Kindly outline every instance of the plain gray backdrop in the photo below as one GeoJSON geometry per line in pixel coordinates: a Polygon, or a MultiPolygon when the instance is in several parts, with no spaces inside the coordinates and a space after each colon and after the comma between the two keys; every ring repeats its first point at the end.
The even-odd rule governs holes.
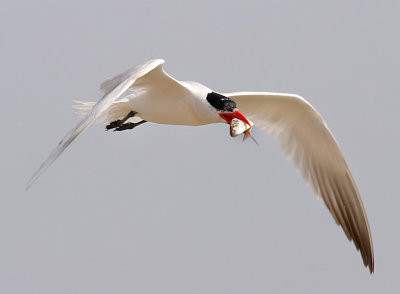
{"type": "Polygon", "coordinates": [[[400,237],[399,232],[399,131],[400,5],[397,1],[68,1],[2,1],[0,5],[1,140],[0,231],[0,293],[394,293],[399,290],[400,237]],[[145,124],[132,131],[117,133],[105,132],[102,124],[94,125],[25,193],[24,184],[59,141],[78,121],[71,108],[72,100],[98,100],[100,82],[136,64],[155,58],[165,58],[165,70],[177,79],[198,81],[219,92],[248,90],[296,93],[303,96],[322,114],[341,146],[359,189],[369,218],[375,249],[375,274],[370,276],[354,246],[335,223],[322,201],[317,199],[280,150],[279,144],[267,134],[256,130],[254,134],[261,146],[229,137],[229,127],[224,124],[194,127],[145,124]]]}

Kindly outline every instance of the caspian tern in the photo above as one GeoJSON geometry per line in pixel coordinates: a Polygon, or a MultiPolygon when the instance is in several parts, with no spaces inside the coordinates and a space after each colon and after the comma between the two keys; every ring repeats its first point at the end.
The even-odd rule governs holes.
{"type": "Polygon", "coordinates": [[[365,266],[369,267],[370,272],[374,272],[374,259],[372,239],[366,214],[357,188],[338,144],[319,113],[306,101],[300,96],[289,94],[254,92],[241,92],[220,94],[198,83],[177,81],[163,71],[164,60],[158,59],[145,62],[101,84],[103,95],[98,102],[82,102],[77,106],[83,118],[61,141],[28,181],[26,189],[30,187],[73,141],[95,122],[102,121],[106,122],[106,128],[121,131],[134,128],[146,122],[152,122],[162,124],[199,126],[214,123],[231,123],[231,134],[236,135],[243,132],[249,137],[253,124],[270,133],[278,139],[287,157],[293,161],[295,166],[302,174],[305,181],[311,185],[315,193],[321,196],[337,224],[341,226],[348,239],[353,240],[356,247],[360,252],[365,266]],[[240,130],[236,133],[236,127],[240,130]]]}

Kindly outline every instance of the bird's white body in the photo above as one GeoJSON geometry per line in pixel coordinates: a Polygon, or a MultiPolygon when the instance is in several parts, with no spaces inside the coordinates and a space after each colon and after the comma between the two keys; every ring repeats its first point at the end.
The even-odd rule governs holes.
{"type": "MultiPolygon", "coordinates": [[[[133,110],[139,114],[131,120],[135,121],[141,118],[147,121],[161,124],[180,125],[190,125],[194,126],[220,122],[221,123],[226,122],[218,116],[216,111],[209,105],[205,102],[207,94],[211,92],[209,88],[196,82],[187,82],[177,81],[164,72],[162,67],[163,61],[159,60],[155,60],[156,67],[150,72],[143,76],[133,84],[125,94],[114,101],[109,108],[102,114],[106,116],[105,122],[112,121],[125,116],[129,111],[133,110]]],[[[107,91],[109,84],[114,85],[111,81],[119,80],[119,76],[110,81],[103,83],[102,87],[107,91]]],[[[121,75],[121,79],[125,79],[126,75],[121,75]]],[[[81,114],[87,114],[84,110],[81,114]]],[[[90,107],[85,110],[90,110],[90,107]]]]}
{"type": "Polygon", "coordinates": [[[224,122],[216,113],[212,108],[207,106],[205,102],[205,97],[211,90],[203,85],[193,82],[179,82],[179,87],[170,88],[158,87],[149,87],[145,85],[140,86],[137,90],[134,88],[135,93],[126,97],[126,103],[129,108],[138,112],[139,116],[146,121],[162,124],[179,125],[190,125],[195,126],[213,123],[224,122]]]}
{"type": "Polygon", "coordinates": [[[126,121],[142,120],[162,124],[197,126],[207,124],[229,122],[234,116],[250,126],[254,125],[270,133],[279,140],[286,155],[293,161],[296,168],[302,173],[303,177],[312,187],[315,193],[321,196],[336,221],[343,229],[349,240],[353,240],[356,246],[360,250],[364,263],[372,272],[374,268],[374,261],[372,241],[367,219],[359,193],[337,142],[316,110],[300,96],[290,94],[249,92],[230,93],[221,95],[196,82],[181,82],[174,79],[164,72],[162,66],[164,61],[159,59],[146,62],[107,81],[102,84],[103,97],[97,102],[81,102],[77,107],[83,118],[64,138],[28,182],[27,189],[45,171],[72,142],[92,124],[97,121],[109,123],[123,119],[130,112],[135,112],[135,116],[126,121]],[[225,114],[219,107],[225,98],[238,107],[225,114]],[[216,102],[208,99],[211,91],[216,102]]]}

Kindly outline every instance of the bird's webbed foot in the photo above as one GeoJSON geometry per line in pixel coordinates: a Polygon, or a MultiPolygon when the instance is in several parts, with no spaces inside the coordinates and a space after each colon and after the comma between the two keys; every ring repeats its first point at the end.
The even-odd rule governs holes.
{"type": "Polygon", "coordinates": [[[117,120],[112,122],[106,126],[106,130],[108,130],[120,127],[122,124],[121,125],[122,120],[117,120]]]}
{"type": "Polygon", "coordinates": [[[114,129],[114,131],[122,131],[135,128],[136,127],[148,121],[143,120],[141,121],[140,121],[136,123],[131,123],[133,122],[127,123],[126,123],[114,129]]]}
{"type": "Polygon", "coordinates": [[[120,127],[123,126],[128,119],[133,117],[138,113],[134,111],[130,111],[122,120],[117,120],[112,122],[106,126],[106,130],[115,129],[120,127]]]}

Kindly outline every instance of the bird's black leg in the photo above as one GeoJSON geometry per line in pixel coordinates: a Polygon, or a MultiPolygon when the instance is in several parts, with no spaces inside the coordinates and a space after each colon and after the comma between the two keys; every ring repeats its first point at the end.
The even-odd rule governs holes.
{"type": "Polygon", "coordinates": [[[114,131],[122,131],[135,128],[136,127],[148,121],[143,120],[141,121],[140,121],[136,123],[126,123],[114,129],[114,131]]]}
{"type": "Polygon", "coordinates": [[[120,127],[130,118],[134,117],[134,116],[138,113],[134,111],[130,111],[122,120],[117,120],[112,122],[106,126],[106,130],[114,129],[120,127]]]}

